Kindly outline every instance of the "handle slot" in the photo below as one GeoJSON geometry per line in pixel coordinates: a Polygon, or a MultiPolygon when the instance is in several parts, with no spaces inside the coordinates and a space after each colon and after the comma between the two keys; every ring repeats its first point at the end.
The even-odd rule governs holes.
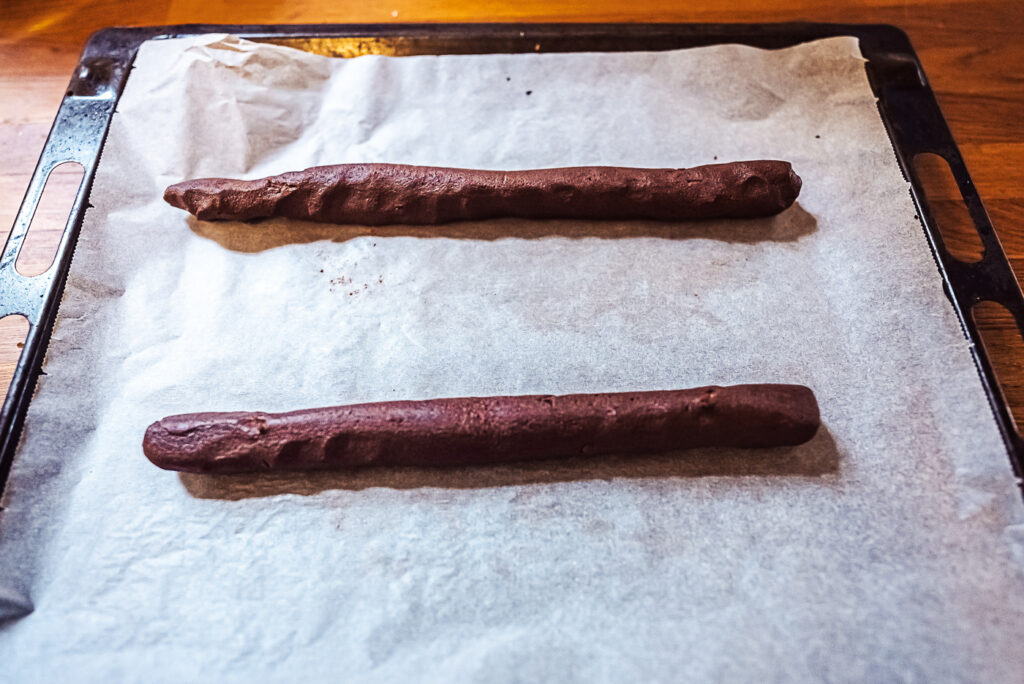
{"type": "Polygon", "coordinates": [[[925,200],[921,207],[931,214],[932,224],[937,227],[946,250],[955,258],[965,263],[975,263],[982,260],[986,251],[984,245],[947,160],[938,154],[927,152],[916,155],[913,159],[914,170],[922,186],[925,200]]]}
{"type": "Polygon", "coordinates": [[[47,271],[52,265],[62,238],[73,219],[72,209],[85,173],[84,167],[79,162],[70,161],[57,164],[48,174],[40,199],[35,208],[30,225],[22,240],[15,265],[17,272],[25,277],[34,277],[47,271]]]}
{"type": "Polygon", "coordinates": [[[1024,392],[1024,338],[1013,314],[1005,307],[999,303],[991,300],[984,300],[974,305],[970,311],[978,331],[986,357],[996,378],[998,387],[1004,401],[1008,405],[1014,431],[1021,436],[1020,426],[1024,424],[1024,405],[1018,405],[1008,400],[1008,394],[1019,396],[1024,392]]]}

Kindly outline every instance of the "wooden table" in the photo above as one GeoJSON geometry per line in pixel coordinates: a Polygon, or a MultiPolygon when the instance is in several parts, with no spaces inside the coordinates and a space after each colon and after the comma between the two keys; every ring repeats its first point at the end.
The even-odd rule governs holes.
{"type": "MultiPolygon", "coordinates": [[[[1018,277],[1024,272],[1024,128],[1019,123],[1024,106],[1024,6],[1015,0],[1000,2],[906,0],[837,0],[825,8],[813,0],[732,0],[727,11],[718,0],[633,0],[629,2],[561,0],[355,0],[259,0],[242,4],[212,0],[117,0],[49,2],[45,0],[3,0],[0,22],[0,229],[7,233],[83,45],[91,32],[110,25],[153,25],[183,23],[261,23],[499,21],[747,22],[808,20],[896,24],[909,34],[1018,277]]],[[[1024,418],[1024,345],[1010,319],[999,306],[988,306],[976,311],[1016,416],[1024,418]]],[[[9,317],[0,322],[0,387],[6,387],[28,326],[24,319],[9,317]]],[[[63,224],[32,237],[35,243],[19,262],[29,273],[45,270],[63,224]]],[[[949,233],[947,241],[968,252],[972,243],[969,231],[949,233]]],[[[56,188],[67,193],[75,179],[64,174],[56,188]]]]}

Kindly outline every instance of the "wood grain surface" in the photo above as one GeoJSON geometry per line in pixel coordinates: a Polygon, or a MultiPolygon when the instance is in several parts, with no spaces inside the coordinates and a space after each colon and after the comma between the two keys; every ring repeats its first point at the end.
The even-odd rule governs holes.
{"type": "MultiPolygon", "coordinates": [[[[1019,280],[1024,271],[1024,127],[1019,125],[1024,99],[1024,2],[839,0],[826,4],[812,0],[734,0],[728,4],[710,0],[634,0],[630,2],[554,0],[331,0],[259,0],[243,3],[208,0],[116,0],[50,2],[43,0],[0,0],[0,240],[9,230],[81,49],[91,32],[108,26],[153,25],[188,23],[360,23],[478,21],[750,22],[803,20],[894,24],[909,34],[1019,280]]],[[[1024,415],[1024,346],[1007,314],[998,305],[987,304],[974,309],[1018,423],[1024,415]]],[[[11,317],[0,321],[0,388],[7,385],[27,328],[24,320],[11,317]]],[[[61,228],[56,218],[33,239],[32,251],[22,253],[18,267],[34,273],[46,269],[61,228]]],[[[975,240],[952,220],[946,238],[968,257],[975,240]]],[[[53,186],[58,192],[73,193],[75,175],[65,173],[53,186]]],[[[943,215],[955,216],[957,208],[947,187],[943,215]]]]}

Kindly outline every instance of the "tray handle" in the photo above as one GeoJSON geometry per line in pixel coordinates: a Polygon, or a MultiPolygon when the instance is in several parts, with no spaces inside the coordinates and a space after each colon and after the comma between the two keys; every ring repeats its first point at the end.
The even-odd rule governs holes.
{"type": "Polygon", "coordinates": [[[1024,339],[1024,296],[932,90],[916,57],[911,63],[905,55],[915,55],[907,37],[899,31],[895,53],[880,52],[869,56],[868,74],[901,169],[911,186],[911,193],[943,282],[946,293],[958,316],[1017,477],[1024,475],[1024,439],[1017,430],[1004,391],[985,347],[972,310],[981,301],[992,301],[1002,306],[1012,315],[1018,333],[1024,339]],[[981,260],[969,263],[958,259],[947,248],[925,192],[925,184],[914,163],[919,154],[939,155],[947,163],[983,248],[981,260]]]}
{"type": "MultiPolygon", "coordinates": [[[[0,455],[13,454],[13,441],[17,439],[31,392],[43,357],[71,259],[69,252],[74,248],[87,203],[100,153],[135,51],[125,52],[118,60],[89,54],[108,49],[102,42],[103,31],[91,39],[72,77],[29,183],[9,235],[0,254],[0,318],[13,314],[24,315],[30,328],[0,411],[0,455]],[[83,169],[82,178],[65,220],[65,227],[57,246],[52,263],[44,272],[33,276],[21,275],[16,269],[16,264],[52,169],[66,162],[77,162],[83,169]]],[[[10,464],[9,458],[0,458],[0,483],[4,483],[10,464]]]]}

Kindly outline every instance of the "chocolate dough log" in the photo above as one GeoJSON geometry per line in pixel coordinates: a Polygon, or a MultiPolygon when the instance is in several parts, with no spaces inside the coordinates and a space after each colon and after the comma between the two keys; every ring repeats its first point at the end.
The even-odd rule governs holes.
{"type": "Polygon", "coordinates": [[[534,219],[646,219],[670,221],[721,218],[743,218],[773,215],[793,204],[802,184],[787,161],[747,161],[679,169],[650,169],[595,166],[514,171],[496,171],[427,167],[393,164],[349,164],[318,167],[250,181],[215,178],[190,180],[167,187],[164,200],[205,220],[248,220],[275,216],[345,224],[439,224],[456,221],[511,217],[534,219]]]}
{"type": "Polygon", "coordinates": [[[150,425],[146,432],[142,450],[153,463],[165,469],[203,473],[231,473],[270,470],[342,469],[368,465],[413,466],[449,466],[531,460],[583,454],[640,453],[713,446],[757,448],[800,444],[812,438],[819,426],[819,410],[813,392],[804,386],[763,384],[632,393],[512,396],[384,402],[312,409],[279,414],[256,412],[202,413],[171,416],[150,425]]]}

